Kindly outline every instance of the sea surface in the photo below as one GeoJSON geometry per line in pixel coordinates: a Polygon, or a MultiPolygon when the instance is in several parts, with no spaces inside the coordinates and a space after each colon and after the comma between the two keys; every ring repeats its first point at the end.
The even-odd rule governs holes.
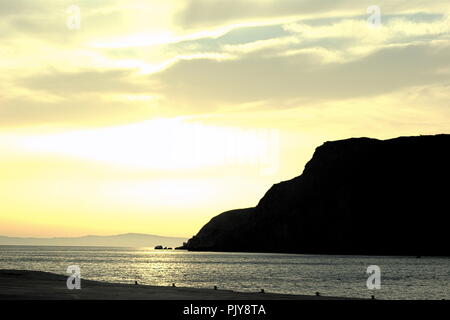
{"type": "Polygon", "coordinates": [[[137,281],[142,284],[165,286],[175,283],[179,286],[201,288],[212,288],[215,284],[221,289],[229,289],[237,291],[256,292],[263,288],[266,292],[313,295],[318,291],[321,295],[368,298],[372,295],[380,299],[450,299],[450,258],[430,257],[405,257],[363,256],[311,255],[245,253],[226,253],[192,252],[173,250],[154,250],[150,248],[82,247],[25,246],[0,246],[0,269],[12,269],[35,270],[65,274],[69,265],[78,265],[81,270],[81,278],[86,279],[122,283],[133,283],[137,281]],[[380,266],[381,275],[381,289],[369,290],[366,283],[369,276],[366,269],[372,265],[380,266]]]}

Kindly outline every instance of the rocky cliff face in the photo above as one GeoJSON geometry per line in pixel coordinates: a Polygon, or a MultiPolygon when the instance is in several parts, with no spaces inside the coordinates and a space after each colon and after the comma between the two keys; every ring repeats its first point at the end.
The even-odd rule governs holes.
{"type": "Polygon", "coordinates": [[[308,162],[302,174],[294,179],[276,184],[268,191],[255,208],[241,209],[225,212],[215,217],[200,230],[198,234],[188,241],[186,248],[190,250],[270,252],[338,254],[450,255],[449,226],[450,178],[450,135],[403,137],[384,141],[366,138],[356,138],[326,143],[316,149],[312,159],[308,162]]]}

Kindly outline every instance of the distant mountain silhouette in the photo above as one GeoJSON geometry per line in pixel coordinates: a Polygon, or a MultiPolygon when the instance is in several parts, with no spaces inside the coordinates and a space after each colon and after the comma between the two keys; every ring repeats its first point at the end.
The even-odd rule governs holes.
{"type": "Polygon", "coordinates": [[[38,245],[61,246],[100,246],[123,247],[153,247],[157,245],[161,245],[169,247],[179,246],[188,239],[173,237],[167,237],[148,234],[128,233],[129,234],[124,234],[108,236],[101,236],[91,235],[80,237],[66,237],[44,238],[30,238],[10,237],[0,236],[0,245],[38,245]]]}
{"type": "Polygon", "coordinates": [[[264,196],[256,207],[225,212],[215,217],[200,230],[186,245],[187,250],[307,253],[335,254],[402,255],[435,255],[450,256],[449,236],[450,170],[450,135],[403,137],[383,141],[369,138],[355,138],[325,143],[316,149],[312,159],[307,163],[301,176],[274,185],[264,196]]]}

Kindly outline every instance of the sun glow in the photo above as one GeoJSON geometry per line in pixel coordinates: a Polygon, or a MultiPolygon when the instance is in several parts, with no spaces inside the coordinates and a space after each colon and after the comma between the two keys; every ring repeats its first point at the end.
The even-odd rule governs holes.
{"type": "Polygon", "coordinates": [[[155,179],[147,181],[137,180],[114,182],[110,182],[101,188],[101,197],[105,199],[115,199],[108,201],[112,201],[118,205],[125,203],[132,207],[134,206],[138,208],[143,207],[151,208],[152,204],[156,202],[161,206],[162,204],[166,208],[184,208],[191,205],[201,205],[205,198],[213,199],[217,193],[216,187],[213,181],[209,179],[155,179]]]}
{"type": "Polygon", "coordinates": [[[278,150],[268,150],[277,146],[269,144],[274,141],[266,132],[262,132],[225,127],[213,126],[187,122],[180,118],[171,119],[155,119],[135,124],[91,130],[77,131],[56,134],[36,135],[22,138],[19,143],[20,147],[32,152],[57,154],[129,167],[159,169],[184,169],[214,166],[221,166],[229,164],[256,164],[264,160],[270,160],[267,156],[270,152],[274,153],[278,150]]]}

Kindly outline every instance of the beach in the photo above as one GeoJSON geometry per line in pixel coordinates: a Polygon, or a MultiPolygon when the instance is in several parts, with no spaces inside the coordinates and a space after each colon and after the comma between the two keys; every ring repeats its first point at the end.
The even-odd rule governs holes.
{"type": "Polygon", "coordinates": [[[0,300],[121,300],[343,300],[347,298],[323,296],[293,295],[284,294],[253,292],[239,292],[228,290],[197,288],[151,286],[147,285],[125,284],[103,282],[81,279],[81,289],[68,290],[66,283],[68,276],[45,272],[38,271],[18,270],[0,270],[0,300]]]}

